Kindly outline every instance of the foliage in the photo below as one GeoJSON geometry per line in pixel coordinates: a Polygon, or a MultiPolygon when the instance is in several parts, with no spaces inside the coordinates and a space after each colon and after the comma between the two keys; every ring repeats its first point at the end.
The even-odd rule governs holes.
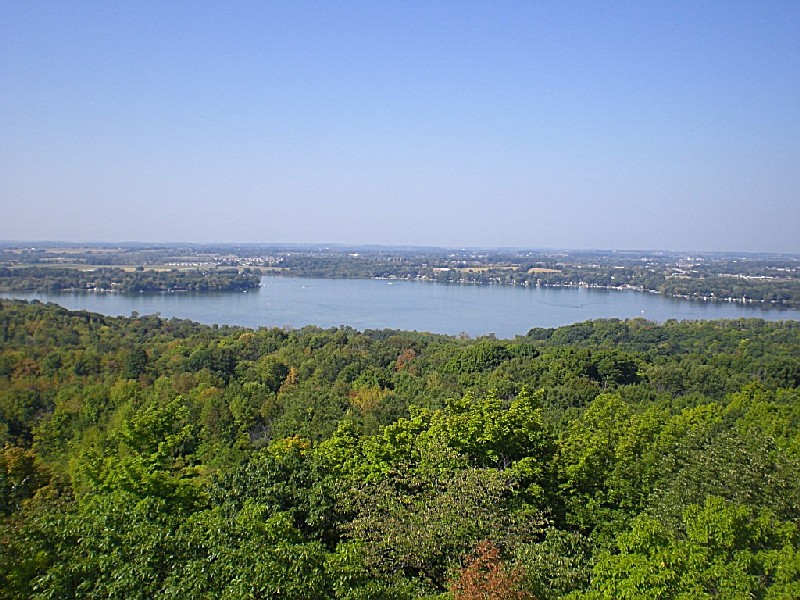
{"type": "Polygon", "coordinates": [[[211,269],[204,271],[196,269],[190,271],[173,269],[168,270],[128,271],[118,268],[106,268],[86,270],[70,268],[40,267],[28,267],[8,268],[0,266],[0,291],[40,291],[44,292],[67,291],[140,292],[209,291],[240,291],[254,288],[260,286],[261,272],[257,270],[239,273],[238,269],[211,269]]]}
{"type": "Polygon", "coordinates": [[[594,569],[595,576],[586,598],[715,598],[765,598],[796,597],[800,591],[800,582],[797,578],[800,558],[797,547],[796,525],[778,521],[768,512],[755,513],[748,507],[728,503],[710,495],[701,506],[692,504],[686,508],[682,522],[675,530],[644,514],[633,522],[630,532],[620,535],[617,542],[619,553],[603,555],[594,569]]]}
{"type": "Polygon", "coordinates": [[[513,341],[456,339],[423,333],[307,327],[299,330],[214,327],[156,316],[109,317],[42,304],[0,300],[0,598],[132,597],[416,598],[420,597],[647,598],[726,597],[787,598],[800,596],[800,391],[797,365],[799,324],[746,320],[693,323],[606,320],[535,332],[513,341]]]}
{"type": "Polygon", "coordinates": [[[500,557],[499,549],[490,541],[482,541],[477,544],[472,555],[467,558],[464,565],[459,572],[458,578],[450,585],[454,600],[514,599],[532,598],[530,594],[520,589],[521,572],[517,569],[509,570],[500,557]]]}

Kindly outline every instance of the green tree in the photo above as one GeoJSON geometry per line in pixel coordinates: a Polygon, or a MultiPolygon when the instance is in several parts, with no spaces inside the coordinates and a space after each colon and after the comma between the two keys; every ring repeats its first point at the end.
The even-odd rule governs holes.
{"type": "Polygon", "coordinates": [[[618,537],[618,552],[602,555],[595,568],[590,592],[576,597],[633,599],[708,598],[791,598],[800,595],[800,554],[797,547],[796,525],[778,521],[768,511],[756,513],[747,507],[729,503],[715,497],[709,497],[702,506],[691,505],[686,509],[680,528],[672,529],[650,516],[642,515],[633,522],[630,532],[618,537]]]}

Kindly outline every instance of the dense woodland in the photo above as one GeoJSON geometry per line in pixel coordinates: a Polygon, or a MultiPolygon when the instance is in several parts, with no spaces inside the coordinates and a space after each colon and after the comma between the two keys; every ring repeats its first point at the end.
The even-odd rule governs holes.
{"type": "Polygon", "coordinates": [[[555,329],[536,329],[512,341],[460,339],[416,332],[216,327],[155,316],[115,318],[38,303],[0,300],[0,598],[537,598],[800,598],[800,323],[751,320],[698,322],[596,321],[555,329]]]}
{"type": "Polygon", "coordinates": [[[131,293],[137,292],[216,291],[241,291],[258,287],[261,279],[261,270],[246,268],[241,273],[235,268],[196,269],[186,270],[171,269],[167,270],[146,270],[142,267],[129,271],[119,268],[101,268],[90,270],[71,268],[45,267],[18,267],[12,268],[0,266],[0,291],[33,291],[44,292],[67,291],[97,291],[131,293]]]}

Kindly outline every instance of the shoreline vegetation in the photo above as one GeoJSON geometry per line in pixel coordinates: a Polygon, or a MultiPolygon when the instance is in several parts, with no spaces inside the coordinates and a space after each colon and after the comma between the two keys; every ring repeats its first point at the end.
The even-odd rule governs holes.
{"type": "Polygon", "coordinates": [[[0,291],[91,291],[132,293],[150,291],[172,292],[241,291],[258,287],[261,275],[340,279],[349,278],[422,281],[464,285],[502,285],[528,287],[578,287],[590,289],[625,290],[664,295],[676,299],[756,305],[767,309],[800,308],[800,255],[770,254],[650,252],[411,248],[273,245],[154,245],[132,244],[125,246],[51,244],[26,246],[0,243],[0,291]]]}
{"type": "Polygon", "coordinates": [[[120,268],[101,268],[89,270],[73,267],[22,267],[16,268],[0,267],[0,292],[89,292],[112,293],[177,292],[240,292],[259,287],[262,274],[258,269],[223,268],[161,271],[153,269],[128,271],[120,268]]]}
{"type": "MultiPolygon", "coordinates": [[[[579,288],[616,291],[628,291],[664,295],[671,298],[705,302],[727,302],[754,305],[770,305],[777,308],[790,309],[800,306],[796,302],[773,300],[757,300],[746,296],[740,297],[717,297],[713,292],[708,295],[703,295],[699,293],[691,294],[671,294],[655,289],[648,289],[643,287],[626,284],[620,285],[611,285],[589,284],[582,281],[574,282],[556,283],[538,282],[534,284],[524,281],[520,283],[514,281],[508,282],[498,282],[462,279],[455,281],[448,280],[443,282],[424,278],[411,278],[381,277],[377,276],[372,279],[395,281],[426,281],[434,283],[442,283],[450,285],[501,285],[527,287],[562,288],[579,288]]],[[[292,276],[287,272],[285,276],[292,276]]]]}

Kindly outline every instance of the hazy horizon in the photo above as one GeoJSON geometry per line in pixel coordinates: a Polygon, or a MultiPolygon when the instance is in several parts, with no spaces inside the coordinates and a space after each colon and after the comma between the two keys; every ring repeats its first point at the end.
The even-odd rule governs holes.
{"type": "Polygon", "coordinates": [[[78,243],[272,244],[700,252],[800,254],[800,2],[637,2],[386,2],[238,2],[34,3],[0,2],[0,240],[78,243]]]}
{"type": "Polygon", "coordinates": [[[605,252],[625,254],[651,254],[666,253],[670,254],[727,255],[764,255],[800,258],[800,252],[748,251],[734,248],[726,249],[702,250],[694,248],[622,248],[580,247],[516,246],[480,246],[476,245],[460,246],[365,243],[331,242],[249,242],[213,240],[209,241],[176,241],[160,240],[152,241],[128,240],[109,241],[99,240],[0,240],[0,246],[16,246],[34,244],[46,247],[79,247],[83,245],[108,248],[115,247],[161,246],[170,247],[179,247],[184,246],[197,248],[218,246],[225,247],[247,246],[251,247],[300,248],[326,249],[330,248],[349,249],[425,250],[495,251],[500,253],[507,252],[601,253],[605,252]]]}

